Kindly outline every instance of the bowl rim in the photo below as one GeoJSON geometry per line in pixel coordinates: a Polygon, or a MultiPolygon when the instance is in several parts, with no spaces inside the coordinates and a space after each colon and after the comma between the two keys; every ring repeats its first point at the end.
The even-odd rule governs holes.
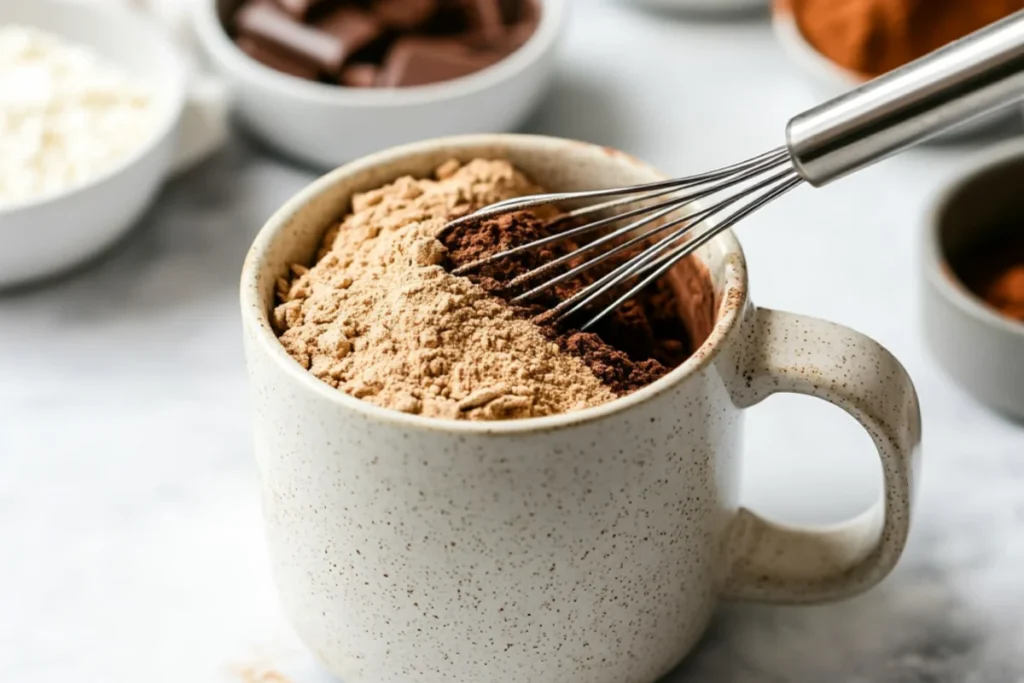
{"type": "MultiPolygon", "coordinates": [[[[300,366],[286,351],[273,330],[260,293],[261,271],[268,250],[279,234],[287,230],[293,217],[329,188],[349,177],[403,158],[445,149],[471,150],[479,147],[542,148],[554,156],[568,149],[606,155],[621,163],[637,166],[659,177],[667,177],[663,172],[627,154],[595,144],[550,136],[514,134],[476,134],[438,138],[400,146],[366,156],[337,168],[303,188],[274,213],[259,230],[245,258],[240,279],[241,315],[247,338],[260,349],[246,354],[261,353],[262,361],[273,363],[283,376],[336,407],[360,414],[367,419],[421,431],[500,436],[529,432],[546,432],[574,427],[629,410],[674,388],[699,373],[712,363],[741,328],[750,302],[747,267],[742,248],[732,230],[727,230],[710,240],[706,247],[720,251],[725,272],[721,294],[716,296],[716,317],[708,338],[683,363],[656,381],[638,390],[596,406],[554,415],[514,420],[473,421],[411,415],[372,404],[331,387],[300,366]]],[[[250,355],[246,363],[257,362],[250,355]]]]}
{"type": "MultiPolygon", "coordinates": [[[[177,130],[185,104],[186,96],[184,59],[177,47],[163,29],[152,19],[134,10],[108,5],[95,5],[67,0],[33,0],[37,6],[45,6],[51,12],[75,12],[92,14],[102,17],[101,21],[128,23],[128,29],[146,32],[146,42],[169,55],[170,68],[167,79],[157,87],[160,96],[166,97],[168,103],[161,118],[152,130],[144,143],[100,173],[65,188],[49,191],[21,200],[0,206],[0,218],[33,210],[75,196],[89,192],[113,178],[127,171],[149,155],[177,130]]],[[[91,44],[61,37],[70,44],[92,48],[91,44]]],[[[59,35],[55,30],[31,24],[31,27],[52,34],[59,35]]],[[[105,62],[115,62],[104,57],[105,62]]],[[[115,64],[121,69],[123,64],[115,64]]]]}
{"type": "Polygon", "coordinates": [[[784,5],[777,0],[772,5],[771,22],[776,36],[786,52],[793,58],[822,76],[850,88],[854,88],[871,80],[873,76],[842,66],[821,52],[805,37],[791,8],[784,5]]]}
{"type": "Polygon", "coordinates": [[[964,285],[950,265],[942,246],[941,233],[945,215],[953,204],[958,201],[961,193],[966,186],[989,171],[1015,160],[1024,162],[1024,141],[1013,141],[976,154],[964,170],[959,173],[954,180],[947,183],[932,202],[924,225],[923,246],[925,277],[931,288],[953,305],[956,309],[980,323],[1004,333],[1016,336],[1024,343],[1024,324],[1001,315],[964,285]]]}
{"type": "Polygon", "coordinates": [[[472,74],[440,83],[389,89],[348,88],[341,86],[305,80],[279,72],[243,54],[229,37],[217,13],[218,0],[194,0],[191,4],[192,24],[203,48],[236,77],[251,81],[295,99],[322,105],[358,108],[400,107],[449,101],[496,87],[512,78],[539,60],[556,44],[568,11],[568,0],[536,0],[540,6],[540,19],[535,30],[526,43],[500,61],[472,74]]]}

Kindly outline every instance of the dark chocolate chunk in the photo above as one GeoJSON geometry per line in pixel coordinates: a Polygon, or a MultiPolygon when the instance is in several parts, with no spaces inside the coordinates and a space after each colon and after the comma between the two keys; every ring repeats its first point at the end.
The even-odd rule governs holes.
{"type": "Polygon", "coordinates": [[[505,30],[500,0],[463,0],[465,10],[471,31],[478,35],[482,42],[486,45],[496,45],[505,34],[505,30]]]}
{"type": "Polygon", "coordinates": [[[483,69],[521,47],[536,30],[539,10],[537,0],[243,0],[228,28],[246,54],[269,67],[296,76],[357,87],[417,85],[452,79],[483,69]],[[343,74],[349,66],[357,67],[343,74]]]}
{"type": "Polygon", "coordinates": [[[507,25],[515,24],[526,19],[528,14],[532,12],[535,0],[499,0],[499,4],[503,22],[507,25]]]}
{"type": "Polygon", "coordinates": [[[424,33],[435,35],[461,35],[469,30],[466,14],[461,3],[465,0],[443,0],[438,10],[422,29],[424,33]]]}
{"type": "Polygon", "coordinates": [[[499,44],[501,50],[508,54],[517,50],[525,44],[532,36],[535,33],[537,26],[536,22],[529,20],[524,20],[509,26],[504,37],[499,44]]]}
{"type": "Polygon", "coordinates": [[[336,2],[338,0],[276,0],[276,3],[284,10],[296,19],[303,20],[307,18],[311,12],[325,5],[336,2]]]}
{"type": "Polygon", "coordinates": [[[323,71],[330,73],[338,73],[348,54],[344,43],[335,36],[320,30],[297,22],[292,17],[275,6],[257,0],[253,0],[242,7],[236,18],[236,24],[240,34],[256,38],[292,56],[315,64],[323,71]]]}
{"type": "Polygon", "coordinates": [[[432,18],[438,9],[438,0],[375,0],[371,7],[372,11],[385,26],[398,30],[412,30],[422,25],[432,18]]]}
{"type": "Polygon", "coordinates": [[[236,41],[238,47],[249,56],[264,65],[277,71],[308,80],[316,80],[320,71],[316,65],[296,58],[265,44],[253,37],[242,35],[236,41]]]}
{"type": "Polygon", "coordinates": [[[388,53],[380,78],[380,85],[387,87],[403,87],[429,84],[459,78],[484,69],[500,59],[500,54],[473,51],[456,41],[421,38],[402,38],[397,41],[388,53]]]}
{"type": "Polygon", "coordinates": [[[370,13],[355,7],[343,6],[325,16],[314,24],[316,28],[331,36],[341,45],[346,59],[367,46],[382,34],[383,28],[377,17],[370,13]]]}
{"type": "Polygon", "coordinates": [[[367,63],[349,64],[344,68],[339,79],[340,84],[348,87],[371,88],[377,85],[379,70],[376,65],[367,63]]]}

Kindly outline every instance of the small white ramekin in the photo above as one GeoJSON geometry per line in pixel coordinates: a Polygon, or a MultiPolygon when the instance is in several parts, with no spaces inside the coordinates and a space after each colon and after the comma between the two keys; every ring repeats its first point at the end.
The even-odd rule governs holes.
{"type": "Polygon", "coordinates": [[[132,12],[57,0],[33,0],[29,2],[0,2],[0,24],[22,24],[36,27],[87,47],[154,88],[159,117],[151,137],[138,150],[105,172],[72,188],[0,208],[0,288],[23,283],[59,273],[99,254],[124,235],[148,207],[171,168],[175,151],[176,134],[185,98],[183,63],[173,44],[160,28],[132,12]]]}
{"type": "Polygon", "coordinates": [[[231,90],[234,107],[243,123],[260,138],[282,153],[318,167],[329,168],[385,148],[429,138],[468,133],[508,132],[518,127],[540,101],[553,70],[555,51],[566,20],[567,0],[539,0],[542,15],[536,31],[526,44],[498,64],[471,75],[443,83],[399,89],[358,89],[306,81],[273,70],[253,60],[238,49],[224,29],[223,20],[238,0],[197,0],[193,4],[193,21],[200,43],[231,90]]]}
{"type": "Polygon", "coordinates": [[[1024,324],[1001,315],[986,304],[960,282],[951,263],[960,249],[971,247],[989,231],[1015,225],[1024,229],[1024,197],[1019,189],[1024,175],[1024,143],[1016,142],[986,153],[940,196],[932,209],[923,231],[921,264],[923,325],[927,342],[939,364],[954,382],[982,403],[1004,414],[1024,420],[1024,324]]]}

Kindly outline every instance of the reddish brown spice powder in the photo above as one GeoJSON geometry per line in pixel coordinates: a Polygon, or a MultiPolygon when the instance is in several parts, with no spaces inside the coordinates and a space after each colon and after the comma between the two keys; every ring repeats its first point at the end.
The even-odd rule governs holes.
{"type": "Polygon", "coordinates": [[[983,244],[966,253],[960,262],[954,268],[966,286],[995,309],[1007,317],[1024,322],[1024,234],[1011,234],[983,244]]]}
{"type": "MultiPolygon", "coordinates": [[[[687,359],[692,349],[691,338],[680,316],[675,293],[667,282],[659,281],[625,303],[600,322],[591,333],[548,325],[542,330],[565,351],[582,359],[603,382],[621,396],[654,382],[687,359]]],[[[449,265],[454,268],[510,248],[551,235],[550,225],[527,211],[502,216],[459,227],[443,236],[442,242],[448,250],[449,265]]],[[[488,291],[501,295],[507,294],[505,285],[517,276],[574,250],[579,245],[570,238],[500,259],[473,270],[467,277],[488,291]]],[[[598,267],[557,285],[527,304],[516,306],[524,316],[533,317],[553,307],[600,277],[607,270],[598,267]]],[[[539,279],[535,285],[561,271],[557,270],[539,279]]]]}
{"type": "Polygon", "coordinates": [[[892,70],[1024,8],[1024,0],[782,0],[783,6],[791,9],[802,35],[820,52],[842,66],[868,76],[875,76],[892,70]]]}

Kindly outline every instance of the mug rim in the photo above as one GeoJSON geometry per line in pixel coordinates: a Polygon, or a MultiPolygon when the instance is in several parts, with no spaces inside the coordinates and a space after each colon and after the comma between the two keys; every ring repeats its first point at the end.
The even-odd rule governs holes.
{"type": "Polygon", "coordinates": [[[633,408],[675,387],[698,373],[713,362],[741,322],[749,300],[748,273],[742,248],[731,229],[727,230],[708,242],[707,247],[721,251],[726,276],[720,294],[716,293],[715,321],[707,338],[683,363],[647,386],[596,406],[547,416],[505,420],[459,420],[408,414],[374,404],[352,396],[325,383],[304,368],[288,354],[271,326],[268,309],[260,297],[261,268],[271,245],[296,215],[316,198],[346,178],[402,159],[443,149],[466,150],[482,147],[529,148],[555,155],[570,150],[603,154],[622,164],[637,166],[662,178],[669,177],[652,166],[618,150],[586,142],[550,136],[515,134],[478,134],[437,138],[395,147],[357,159],[323,175],[295,194],[268,219],[258,232],[246,256],[241,273],[240,299],[243,324],[263,353],[288,377],[326,401],[379,422],[387,422],[409,429],[459,434],[494,435],[552,431],[591,422],[633,408]]]}

